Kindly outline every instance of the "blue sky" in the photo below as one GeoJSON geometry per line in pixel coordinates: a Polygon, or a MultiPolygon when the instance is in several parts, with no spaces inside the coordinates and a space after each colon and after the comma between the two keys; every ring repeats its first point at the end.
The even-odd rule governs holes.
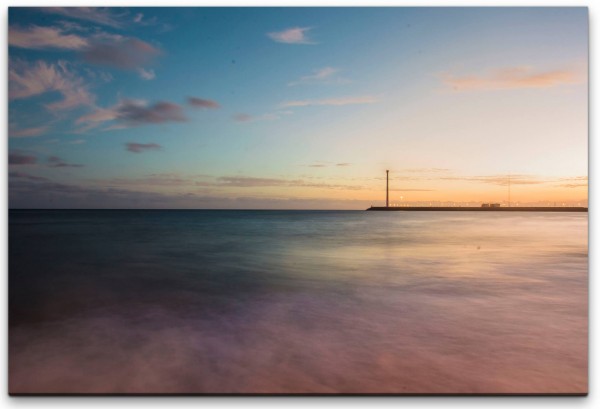
{"type": "Polygon", "coordinates": [[[587,200],[587,79],[588,15],[584,8],[44,8],[10,8],[9,13],[9,197],[11,207],[320,208],[361,208],[384,199],[381,191],[385,168],[392,172],[392,201],[411,203],[505,201],[508,174],[512,179],[513,196],[524,203],[583,202],[587,200]]]}

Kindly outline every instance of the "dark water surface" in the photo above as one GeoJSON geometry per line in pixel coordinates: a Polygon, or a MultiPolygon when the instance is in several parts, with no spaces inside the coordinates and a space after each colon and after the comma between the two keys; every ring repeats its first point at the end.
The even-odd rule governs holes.
{"type": "Polygon", "coordinates": [[[9,380],[11,393],[231,393],[581,393],[587,391],[587,304],[588,290],[587,213],[498,213],[282,211],[66,211],[9,211],[9,380]]]}

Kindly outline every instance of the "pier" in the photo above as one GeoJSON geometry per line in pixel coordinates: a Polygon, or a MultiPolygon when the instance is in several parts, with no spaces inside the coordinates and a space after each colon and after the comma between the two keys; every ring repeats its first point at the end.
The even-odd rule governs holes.
{"type": "MultiPolygon", "coordinates": [[[[499,204],[495,203],[484,203],[481,207],[473,206],[397,206],[389,207],[389,170],[386,170],[386,206],[372,206],[366,211],[466,211],[503,212],[588,212],[588,207],[563,206],[559,207],[543,206],[516,206],[514,207],[510,206],[510,189],[509,192],[509,207],[503,207],[499,204]]],[[[509,190],[510,188],[510,178],[509,180],[509,190]]]]}
{"type": "Polygon", "coordinates": [[[412,206],[390,207],[375,207],[373,206],[365,210],[370,211],[471,211],[494,212],[588,212],[588,208],[584,207],[497,207],[455,206],[412,206]]]}

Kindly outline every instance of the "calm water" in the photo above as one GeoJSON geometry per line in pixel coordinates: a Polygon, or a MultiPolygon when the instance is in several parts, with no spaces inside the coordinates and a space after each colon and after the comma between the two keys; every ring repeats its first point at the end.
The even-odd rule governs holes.
{"type": "Polygon", "coordinates": [[[11,392],[280,393],[579,393],[587,391],[587,213],[508,213],[252,211],[11,211],[9,217],[9,379],[11,392]]]}

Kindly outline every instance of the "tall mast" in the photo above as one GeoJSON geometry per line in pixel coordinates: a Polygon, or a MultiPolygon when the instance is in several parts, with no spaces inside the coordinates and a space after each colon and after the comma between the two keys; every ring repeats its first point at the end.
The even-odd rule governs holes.
{"type": "Polygon", "coordinates": [[[389,207],[389,170],[386,170],[386,207],[389,207]]]}
{"type": "Polygon", "coordinates": [[[511,176],[509,172],[508,179],[508,206],[511,207],[511,192],[510,190],[511,186],[510,184],[511,180],[511,176]]]}

